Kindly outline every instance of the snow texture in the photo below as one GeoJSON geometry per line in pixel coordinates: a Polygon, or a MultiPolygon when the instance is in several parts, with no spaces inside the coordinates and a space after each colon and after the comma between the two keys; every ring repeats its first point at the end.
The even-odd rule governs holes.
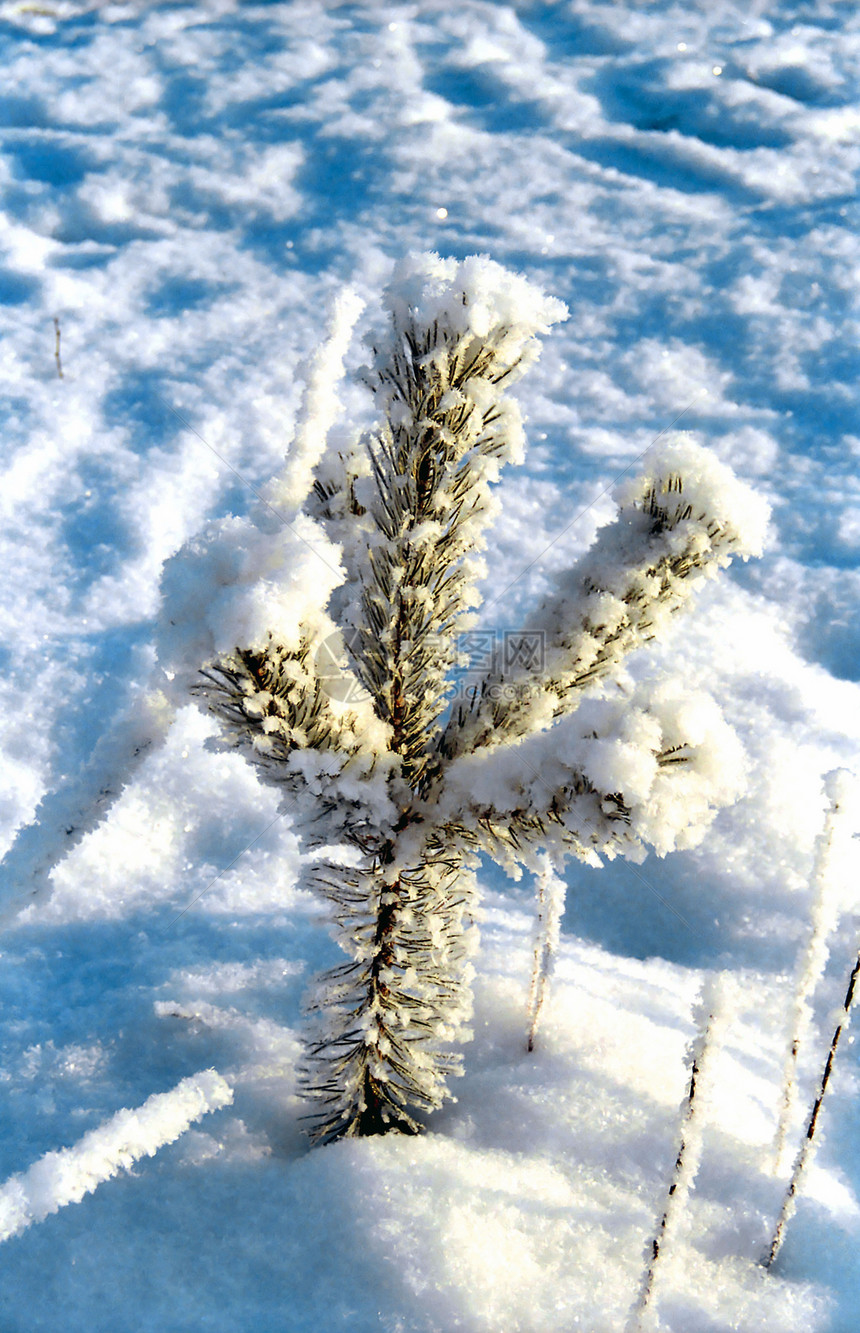
{"type": "MultiPolygon", "coordinates": [[[[810,1164],[772,1271],[758,1264],[780,1212],[786,1181],[771,1174],[798,969],[811,932],[816,854],[830,802],[823,778],[837,768],[860,774],[860,511],[857,326],[860,20],[841,0],[608,3],[592,0],[379,4],[0,0],[0,315],[3,440],[0,624],[1,1179],[25,1178],[29,1165],[210,1066],[234,1088],[234,1103],[0,1246],[0,1325],[12,1333],[281,1329],[286,1333],[554,1333],[561,1327],[615,1333],[628,1320],[675,1161],[693,1009],[705,975],[728,971],[742,992],[716,1060],[699,1167],[658,1293],[660,1324],[676,1333],[856,1333],[859,1265],[858,1043],[842,1039],[810,1164]],[[664,645],[645,645],[621,693],[638,701],[625,734],[611,690],[585,700],[606,732],[602,772],[621,776],[644,824],[667,796],[639,741],[691,710],[707,739],[711,697],[729,729],[719,770],[688,770],[703,817],[701,842],[594,866],[568,860],[565,918],[534,1054],[524,1052],[533,898],[483,863],[475,871],[483,899],[471,1029],[456,1101],[433,1114],[427,1134],[307,1149],[296,1082],[306,980],[336,961],[315,901],[300,887],[308,868],[290,811],[237,753],[217,749],[215,721],[185,702],[198,663],[279,623],[285,634],[349,573],[335,534],[290,511],[314,458],[350,453],[377,411],[356,373],[388,317],[378,297],[407,253],[437,253],[443,266],[484,254],[568,307],[516,390],[529,450],[501,476],[474,583],[484,607],[463,648],[482,668],[618,517],[613,498],[676,431],[707,449],[772,506],[764,554],[707,581],[664,645]],[[744,794],[711,817],[712,791],[744,781],[744,794]]],[[[798,1107],[811,1107],[858,940],[858,841],[846,835],[837,879],[845,888],[797,1062],[798,1107]]],[[[457,758],[463,796],[476,801],[492,773],[457,758]]],[[[552,729],[522,738],[540,764],[560,764],[552,729]]],[[[496,796],[520,798],[505,764],[496,796]]]]}

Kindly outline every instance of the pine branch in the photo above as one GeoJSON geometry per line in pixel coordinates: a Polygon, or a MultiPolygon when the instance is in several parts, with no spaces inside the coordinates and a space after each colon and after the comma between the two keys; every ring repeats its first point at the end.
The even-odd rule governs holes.
{"type": "Polygon", "coordinates": [[[206,699],[210,709],[226,727],[234,743],[252,747],[254,760],[262,765],[281,765],[297,749],[331,750],[347,758],[360,750],[361,742],[355,731],[357,719],[354,713],[336,716],[321,679],[312,670],[310,646],[306,637],[294,651],[271,640],[263,650],[239,649],[200,672],[204,679],[194,690],[206,699]]]}
{"type": "Polygon", "coordinates": [[[320,1015],[321,1034],[311,1042],[301,1073],[302,1088],[317,1107],[311,1132],[315,1142],[395,1130],[414,1134],[420,1127],[408,1108],[424,1112],[439,1108],[447,1093],[447,1078],[461,1071],[461,1057],[446,1048],[462,1034],[471,1007],[465,963],[470,949],[463,922],[473,900],[472,884],[458,857],[427,855],[416,867],[393,869],[394,843],[389,843],[367,867],[346,872],[340,867],[322,867],[317,875],[317,887],[333,905],[339,941],[354,960],[322,976],[311,1008],[320,1015]]]}
{"type": "Polygon", "coordinates": [[[438,325],[421,330],[412,323],[397,331],[404,348],[376,373],[375,390],[389,408],[389,418],[368,448],[374,492],[367,496],[367,518],[382,538],[368,545],[356,572],[361,585],[359,631],[351,644],[359,677],[374,700],[378,712],[392,727],[392,748],[402,757],[404,778],[416,789],[421,786],[437,721],[446,705],[449,673],[458,660],[456,637],[475,598],[475,552],[482,544],[483,520],[489,509],[485,472],[478,461],[499,460],[507,448],[504,417],[494,394],[487,407],[478,406],[487,389],[495,389],[513,368],[505,365],[492,345],[475,348],[474,337],[438,325]]]}
{"type": "Polygon", "coordinates": [[[493,803],[474,801],[460,810],[458,819],[439,824],[451,843],[487,853],[503,866],[516,868],[525,853],[551,844],[593,864],[599,854],[618,855],[625,844],[634,845],[635,839],[629,831],[630,814],[618,794],[601,794],[583,775],[571,772],[567,783],[557,789],[539,788],[539,795],[509,809],[499,810],[493,803]]]}
{"type": "MultiPolygon", "coordinates": [[[[308,787],[309,777],[302,755],[326,755],[323,773],[329,796],[319,802],[318,826],[308,838],[310,844],[323,844],[340,834],[360,846],[367,831],[368,813],[360,792],[355,789],[356,779],[368,784],[374,778],[389,782],[397,775],[397,759],[385,746],[386,733],[366,706],[336,707],[327,681],[322,678],[307,635],[302,636],[297,649],[288,649],[271,638],[264,649],[236,649],[235,653],[216,662],[200,672],[202,679],[192,690],[221,722],[226,744],[241,749],[267,782],[294,792],[308,787]]],[[[347,672],[338,682],[342,692],[351,693],[347,672]]],[[[325,641],[331,655],[332,638],[325,641]]]]}
{"type": "MultiPolygon", "coordinates": [[[[390,750],[399,763],[395,800],[401,812],[391,841],[378,846],[371,862],[349,880],[338,873],[320,887],[333,904],[341,944],[356,954],[356,968],[331,975],[323,985],[329,1026],[312,1048],[303,1078],[307,1094],[321,1104],[312,1134],[319,1140],[415,1126],[406,1106],[427,1110],[439,1105],[459,1059],[442,1048],[455,1038],[468,1006],[463,917],[471,895],[465,863],[472,849],[450,837],[420,805],[440,716],[447,703],[450,670],[458,663],[457,633],[465,626],[481,567],[475,557],[494,507],[489,488],[503,463],[516,457],[520,442],[519,414],[503,392],[534,352],[535,323],[486,317],[471,305],[465,265],[446,264],[447,280],[436,288],[424,260],[410,276],[421,285],[413,302],[402,300],[403,273],[388,295],[391,330],[368,377],[383,419],[361,458],[323,459],[308,509],[341,542],[348,585],[333,605],[344,627],[355,673],[390,735],[390,750]]],[[[538,304],[541,321],[557,319],[563,308],[544,299],[538,304]]],[[[517,282],[484,262],[494,282],[517,282]]]]}
{"type": "Polygon", "coordinates": [[[441,827],[466,829],[455,836],[513,868],[524,852],[556,847],[592,864],[622,854],[639,860],[648,846],[663,854],[687,840],[691,825],[703,832],[718,807],[735,793],[742,774],[738,743],[711,700],[691,694],[678,701],[668,690],[642,686],[625,696],[587,701],[575,714],[503,748],[485,747],[451,762],[439,783],[416,808],[441,827]],[[696,745],[683,740],[688,727],[696,729],[696,745]]]}
{"type": "Polygon", "coordinates": [[[475,692],[469,712],[451,719],[439,748],[445,759],[506,743],[575,710],[586,691],[619,669],[626,654],[658,637],[699,588],[737,555],[745,558],[758,549],[767,509],[718,462],[707,458],[704,451],[681,440],[655,448],[649,467],[619,494],[621,506],[617,520],[603,528],[588,555],[560,579],[559,591],[547,600],[522,632],[541,635],[545,660],[540,670],[504,671],[498,656],[475,692]],[[738,511],[748,520],[741,526],[730,516],[738,511]]]}

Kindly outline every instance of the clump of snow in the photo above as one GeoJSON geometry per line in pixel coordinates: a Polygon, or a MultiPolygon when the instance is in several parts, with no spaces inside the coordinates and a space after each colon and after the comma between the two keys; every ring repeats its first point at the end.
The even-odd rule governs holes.
{"type": "Polygon", "coordinates": [[[640,686],[628,693],[585,700],[574,714],[504,749],[483,750],[457,758],[448,770],[447,789],[441,799],[445,814],[452,819],[461,811],[514,813],[545,817],[554,796],[566,791],[574,794],[569,814],[561,819],[574,831],[581,822],[584,847],[614,857],[619,851],[640,860],[646,844],[662,856],[674,849],[695,846],[703,838],[718,809],[736,800],[743,790],[746,768],[742,746],[713,699],[700,691],[679,693],[678,684],[668,681],[658,686],[640,686]]]}
{"type": "Polygon", "coordinates": [[[735,554],[745,559],[762,554],[770,515],[770,505],[760,494],[738,479],[729,467],[700,445],[688,434],[680,432],[663,439],[646,454],[643,465],[634,479],[627,479],[616,487],[612,495],[622,512],[641,506],[643,495],[654,494],[655,503],[680,519],[679,526],[689,519],[695,521],[705,514],[710,523],[726,531],[735,554]]]}
{"type": "Polygon", "coordinates": [[[265,531],[247,519],[231,517],[215,522],[166,563],[162,580],[163,601],[158,646],[159,662],[186,698],[189,685],[197,679],[201,666],[240,647],[263,648],[272,634],[286,647],[298,647],[303,626],[316,626],[322,638],[335,627],[321,618],[319,609],[343,577],[338,553],[319,526],[306,516],[298,515],[265,531]]]}
{"type": "Polygon", "coordinates": [[[403,330],[413,323],[422,328],[449,328],[454,335],[470,335],[479,343],[495,343],[501,338],[501,355],[511,368],[525,356],[532,360],[539,352],[534,334],[547,332],[551,326],[568,317],[568,309],[562,301],[546,295],[530,281],[484,255],[472,255],[461,261],[431,253],[406,257],[395,264],[386,298],[386,305],[394,320],[395,328],[403,330]]]}

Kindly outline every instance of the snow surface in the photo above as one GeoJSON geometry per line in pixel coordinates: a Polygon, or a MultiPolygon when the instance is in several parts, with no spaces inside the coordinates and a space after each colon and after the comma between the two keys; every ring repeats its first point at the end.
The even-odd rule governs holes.
{"type": "MultiPolygon", "coordinates": [[[[673,1330],[856,1330],[860,1172],[857,1047],[843,1046],[823,1117],[821,1147],[773,1274],[756,1263],[779,1211],[783,1178],[770,1173],[795,981],[810,938],[816,854],[829,803],[825,774],[860,769],[860,443],[857,338],[860,17],[848,0],[626,4],[588,0],[384,4],[4,1],[0,6],[2,396],[4,405],[0,722],[2,1100],[1,1183],[98,1139],[124,1107],[149,1107],[209,1066],[233,1089],[233,1101],[149,1156],[0,1245],[0,1330],[335,1330],[425,1333],[624,1329],[672,1178],[702,981],[723,970],[736,982],[700,1110],[701,1166],[669,1240],[653,1318],[673,1330]],[[502,517],[488,536],[485,625],[516,629],[612,512],[611,493],[664,431],[689,429],[774,506],[766,554],[709,586],[666,648],[636,662],[637,680],[711,693],[746,750],[747,790],[695,848],[633,864],[569,868],[565,925],[534,1054],[524,1052],[533,927],[529,885],[513,888],[488,865],[474,1028],[457,1097],[420,1140],[390,1138],[307,1151],[295,1089],[302,994],[312,974],[335,959],[314,902],[296,889],[299,844],[287,818],[240,757],[205,748],[214,726],[190,706],[170,721],[182,682],[162,679],[163,698],[148,698],[162,565],[215,520],[224,530],[265,504],[294,437],[298,475],[313,451],[325,384],[366,357],[345,326],[379,327],[379,294],[396,260],[427,248],[457,259],[480,252],[521,272],[570,309],[515,392],[527,417],[528,455],[498,486],[502,517]]],[[[857,843],[843,830],[837,924],[798,1064],[798,1115],[809,1105],[858,939],[857,843]]],[[[348,377],[336,389],[351,426],[368,421],[369,397],[348,377]]],[[[335,576],[287,533],[314,591],[335,576]]],[[[214,591],[210,569],[187,598],[214,591]]]]}

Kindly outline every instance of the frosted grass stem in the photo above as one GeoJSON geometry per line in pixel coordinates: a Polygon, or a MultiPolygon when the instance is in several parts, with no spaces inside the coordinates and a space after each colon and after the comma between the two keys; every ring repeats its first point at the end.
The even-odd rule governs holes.
{"type": "Polygon", "coordinates": [[[850,1014],[860,969],[860,951],[859,949],[850,976],[845,999],[830,1045],[819,1085],[819,1090],[809,1116],[805,1133],[784,1198],[780,1214],[769,1246],[762,1259],[763,1266],[769,1269],[775,1261],[782,1246],[787,1225],[796,1210],[796,1199],[804,1175],[812,1158],[820,1115],[832,1072],[840,1040],[850,1021],[850,1014]]]}
{"type": "Polygon", "coordinates": [[[673,1239],[689,1195],[694,1185],[702,1154],[703,1140],[702,1106],[707,1097],[714,1062],[726,1026],[725,979],[719,976],[705,983],[698,1008],[699,1030],[690,1050],[690,1077],[687,1095],[681,1107],[679,1145],[662,1217],[646,1250],[647,1261],[637,1297],[630,1314],[625,1333],[642,1333],[653,1324],[659,1268],[664,1270],[667,1243],[673,1239]]]}
{"type": "Polygon", "coordinates": [[[825,791],[831,800],[824,825],[815,845],[810,935],[798,963],[790,1017],[789,1040],[784,1066],[782,1103],[773,1146],[773,1172],[778,1173],[786,1169],[787,1142],[796,1117],[798,1096],[797,1076],[799,1053],[808,1038],[812,1020],[811,999],[826,966],[829,954],[828,940],[835,925],[839,908],[838,893],[839,883],[836,871],[835,842],[845,808],[846,785],[850,776],[845,770],[836,770],[825,777],[825,791]]]}

